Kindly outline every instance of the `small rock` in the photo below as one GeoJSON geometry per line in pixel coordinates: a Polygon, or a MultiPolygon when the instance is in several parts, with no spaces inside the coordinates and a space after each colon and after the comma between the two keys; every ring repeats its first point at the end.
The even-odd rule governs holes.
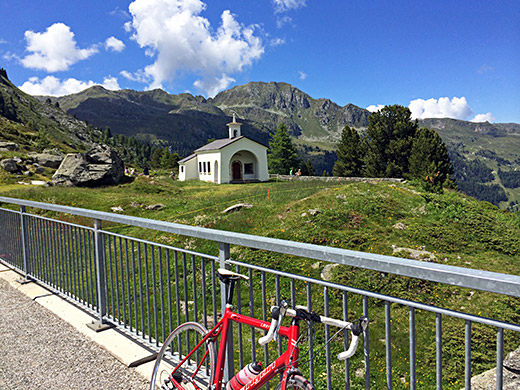
{"type": "Polygon", "coordinates": [[[111,207],[111,210],[114,212],[122,212],[125,210],[120,206],[113,206],[115,207],[111,207]]]}
{"type": "Polygon", "coordinates": [[[131,202],[130,205],[131,207],[136,208],[142,207],[142,204],[138,202],[131,202]]]}
{"type": "Polygon", "coordinates": [[[430,262],[435,260],[436,256],[432,253],[428,251],[424,250],[424,247],[420,247],[420,249],[405,248],[401,247],[397,247],[396,245],[392,245],[393,253],[400,253],[405,255],[411,259],[430,262]]]}
{"type": "Polygon", "coordinates": [[[0,151],[16,151],[19,149],[19,145],[13,142],[0,142],[0,151]]]}
{"type": "Polygon", "coordinates": [[[24,171],[23,174],[25,176],[31,176],[34,174],[30,171],[24,171]]]}
{"type": "Polygon", "coordinates": [[[159,210],[165,207],[164,206],[163,204],[153,204],[155,205],[150,205],[145,207],[146,210],[159,210]]]}
{"type": "Polygon", "coordinates": [[[323,269],[320,275],[322,279],[326,281],[330,281],[332,278],[332,273],[335,268],[339,266],[339,264],[327,264],[323,269]]]}
{"type": "Polygon", "coordinates": [[[361,367],[355,370],[355,376],[359,378],[363,378],[365,374],[365,371],[363,367],[361,367]]]}
{"type": "Polygon", "coordinates": [[[315,216],[321,213],[322,211],[318,209],[309,209],[308,212],[311,216],[315,216]]]}
{"type": "Polygon", "coordinates": [[[240,203],[229,207],[223,211],[222,212],[222,213],[226,213],[235,212],[240,210],[243,208],[249,208],[247,209],[254,207],[250,204],[246,203],[240,203]]]}
{"type": "Polygon", "coordinates": [[[312,269],[316,269],[320,268],[321,264],[321,262],[316,262],[312,264],[311,267],[312,269]]]}
{"type": "Polygon", "coordinates": [[[403,223],[399,222],[395,224],[394,223],[393,228],[399,230],[403,230],[407,229],[407,225],[406,225],[403,223]]]}

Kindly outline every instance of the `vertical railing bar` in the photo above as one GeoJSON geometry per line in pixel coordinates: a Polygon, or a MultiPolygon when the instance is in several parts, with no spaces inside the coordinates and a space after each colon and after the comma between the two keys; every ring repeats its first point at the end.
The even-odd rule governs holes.
{"type": "MultiPolygon", "coordinates": [[[[330,343],[326,343],[326,364],[327,386],[327,390],[332,390],[332,383],[331,362],[331,358],[330,343]]],[[[328,318],[330,314],[329,307],[329,291],[328,287],[324,287],[324,315],[328,318]]],[[[325,324],[325,340],[329,340],[330,336],[330,326],[325,324]]]]}
{"type": "Polygon", "coordinates": [[[172,302],[171,280],[170,269],[171,271],[170,254],[170,249],[166,249],[166,269],[167,283],[168,291],[167,289],[168,307],[169,327],[168,329],[170,334],[173,330],[173,323],[172,302]]]}
{"type": "MultiPolygon", "coordinates": [[[[275,275],[275,289],[276,299],[275,304],[278,305],[280,304],[281,300],[280,276],[279,275],[275,275]]],[[[281,355],[282,353],[282,338],[278,336],[278,354],[281,355]]]]}
{"type": "MultiPolygon", "coordinates": [[[[342,295],[343,320],[348,322],[348,299],[347,292],[343,290],[342,295]]],[[[346,359],[344,368],[345,372],[345,389],[350,390],[351,387],[350,382],[350,359],[346,359]]],[[[344,331],[344,350],[348,350],[349,338],[349,332],[346,328],[344,331]]]]}
{"type": "MultiPolygon", "coordinates": [[[[265,322],[267,319],[267,307],[266,286],[266,276],[264,271],[261,271],[261,283],[262,305],[262,317],[265,322]]],[[[264,356],[265,366],[266,368],[269,364],[269,357],[268,344],[264,344],[264,356]]],[[[269,389],[269,386],[266,387],[269,389]]]]}
{"type": "Polygon", "coordinates": [[[436,390],[442,390],[442,316],[440,313],[436,313],[436,390]]]}
{"type": "Polygon", "coordinates": [[[74,265],[73,263],[74,259],[73,246],[73,241],[72,236],[74,227],[63,224],[66,232],[66,269],[68,285],[67,288],[69,297],[74,297],[75,295],[74,289],[75,285],[75,276],[73,272],[74,265]]]}
{"type": "MultiPolygon", "coordinates": [[[[365,389],[368,390],[370,389],[370,361],[369,338],[369,324],[363,332],[364,355],[365,371],[365,389]]],[[[363,315],[369,318],[368,307],[369,307],[368,302],[368,298],[365,294],[362,299],[363,299],[363,315]]]]}
{"type": "MultiPolygon", "coordinates": [[[[157,301],[157,297],[156,280],[157,282],[156,273],[155,250],[154,246],[150,245],[151,259],[152,281],[151,285],[152,289],[152,300],[153,304],[152,308],[154,320],[154,331],[155,345],[158,346],[159,344],[159,333],[158,324],[157,301]]],[[[153,333],[150,329],[150,335],[153,333]]]]}
{"type": "MultiPolygon", "coordinates": [[[[250,316],[253,317],[255,316],[254,309],[254,305],[253,282],[253,271],[250,267],[248,270],[249,282],[249,298],[250,312],[250,316]]],[[[251,348],[252,360],[256,362],[256,344],[254,327],[250,326],[251,338],[251,348]]]]}
{"type": "MultiPolygon", "coordinates": [[[[225,353],[225,357],[224,380],[229,381],[235,375],[234,368],[234,349],[233,330],[231,326],[230,326],[227,333],[227,349],[225,353]]],[[[230,245],[226,243],[219,242],[219,268],[229,269],[229,265],[227,263],[230,257],[230,245]]],[[[226,306],[226,286],[221,281],[220,285],[221,297],[221,307],[222,315],[223,317],[226,306]]]]}
{"type": "Polygon", "coordinates": [[[109,317],[111,315],[113,320],[115,320],[115,307],[114,298],[115,300],[114,293],[113,271],[112,260],[112,238],[109,236],[107,236],[107,246],[108,258],[106,270],[107,270],[107,278],[109,282],[110,289],[107,288],[107,294],[109,289],[110,290],[108,299],[111,303],[111,307],[108,313],[109,317]]]}
{"type": "Polygon", "coordinates": [[[198,307],[197,288],[196,261],[195,255],[191,255],[192,279],[193,298],[194,308],[194,320],[195,322],[199,322],[198,315],[198,307]]]}
{"type": "Polygon", "coordinates": [[[416,349],[415,326],[415,308],[409,307],[409,333],[410,355],[410,390],[416,390],[416,349]]]}
{"type": "Polygon", "coordinates": [[[54,287],[54,283],[51,270],[52,270],[51,264],[50,253],[50,240],[48,234],[48,220],[42,220],[42,229],[43,251],[43,256],[45,273],[45,277],[48,282],[50,286],[54,287]]]}
{"type": "Polygon", "coordinates": [[[97,301],[95,297],[95,289],[96,271],[95,267],[93,263],[93,258],[92,254],[96,252],[92,249],[95,244],[94,237],[94,232],[88,231],[87,232],[89,239],[88,255],[89,265],[90,287],[89,294],[89,298],[91,305],[92,309],[98,306],[97,301]]]}
{"type": "MultiPolygon", "coordinates": [[[[147,321],[147,325],[148,341],[152,341],[151,313],[150,294],[149,270],[148,257],[148,244],[145,243],[143,246],[144,262],[145,293],[146,297],[146,305],[147,321]]],[[[145,329],[142,330],[145,332],[145,329]]]]}
{"type": "Polygon", "coordinates": [[[80,229],[81,243],[81,262],[80,260],[81,266],[80,275],[81,283],[80,281],[82,299],[84,304],[88,307],[88,282],[86,278],[88,270],[87,261],[88,263],[87,256],[87,252],[88,254],[87,248],[86,229],[80,229]]]}
{"type": "Polygon", "coordinates": [[[296,279],[292,278],[290,280],[290,291],[291,307],[293,307],[293,309],[296,305],[296,293],[295,284],[295,280],[296,279]]]}
{"type": "Polygon", "coordinates": [[[69,228],[66,224],[60,224],[63,229],[62,246],[63,244],[62,252],[62,256],[64,275],[65,282],[64,285],[65,291],[64,289],[65,295],[71,296],[70,292],[71,290],[71,284],[69,268],[70,263],[69,262],[70,251],[69,228]]]}
{"type": "Polygon", "coordinates": [[[386,354],[386,370],[387,390],[392,390],[392,368],[391,345],[391,305],[389,301],[385,301],[385,336],[386,336],[385,340],[386,354]]]}
{"type": "MultiPolygon", "coordinates": [[[[239,367],[243,367],[244,365],[243,350],[243,341],[242,324],[238,322],[238,335],[239,357],[239,367]]],[[[237,293],[237,311],[240,315],[242,313],[241,296],[241,284],[239,280],[236,285],[237,293]]],[[[240,274],[240,268],[237,264],[236,268],[236,272],[240,274]]]]}
{"type": "Polygon", "coordinates": [[[211,263],[212,287],[212,292],[213,290],[212,296],[213,314],[214,324],[218,323],[217,306],[217,292],[215,274],[215,263],[213,260],[211,263]]]}
{"type": "Polygon", "coordinates": [[[178,253],[176,250],[174,253],[174,263],[175,277],[175,281],[176,311],[177,326],[181,325],[181,315],[180,301],[179,280],[179,276],[178,269],[179,271],[178,262],[178,253]]]}
{"type": "Polygon", "coordinates": [[[120,267],[121,297],[122,319],[122,323],[124,328],[126,328],[127,320],[126,313],[126,296],[125,291],[127,286],[125,286],[126,282],[125,274],[124,259],[124,255],[122,241],[122,237],[119,237],[119,263],[120,267]]]}
{"type": "Polygon", "coordinates": [[[161,341],[164,341],[166,337],[166,331],[164,311],[165,311],[164,293],[163,270],[163,259],[162,248],[160,247],[158,248],[159,268],[159,274],[160,296],[161,318],[161,337],[162,337],[161,341]]]}
{"type": "MultiPolygon", "coordinates": [[[[313,387],[315,382],[314,379],[314,356],[313,352],[314,346],[314,340],[312,324],[308,328],[308,345],[309,349],[308,353],[309,357],[309,365],[310,375],[309,379],[313,387]]],[[[306,304],[309,311],[312,311],[312,296],[311,283],[306,281],[306,300],[307,300],[306,304]]]]}
{"type": "MultiPolygon", "coordinates": [[[[139,283],[139,298],[140,308],[141,326],[141,330],[142,338],[145,339],[145,321],[144,308],[143,285],[143,279],[142,274],[144,266],[143,266],[141,258],[141,243],[137,241],[137,257],[138,261],[139,283]]],[[[136,323],[136,332],[138,333],[139,329],[136,323]]]]}
{"type": "Polygon", "coordinates": [[[106,285],[105,268],[106,270],[105,261],[105,242],[103,233],[101,231],[101,220],[95,218],[94,223],[94,236],[96,271],[97,304],[99,315],[99,322],[101,325],[107,312],[106,303],[106,285]]]}
{"type": "MultiPolygon", "coordinates": [[[[122,320],[121,311],[120,299],[119,284],[120,279],[119,274],[118,265],[119,261],[120,253],[118,253],[118,247],[117,243],[118,241],[114,235],[113,237],[113,248],[114,254],[113,259],[114,261],[113,266],[114,278],[115,292],[116,302],[116,306],[114,310],[114,314],[118,313],[117,314],[118,323],[121,324],[122,320]]],[[[120,236],[119,239],[120,241],[120,236]]]]}
{"type": "Polygon", "coordinates": [[[468,320],[465,320],[465,390],[471,390],[471,327],[472,323],[468,320]]]}
{"type": "MultiPolygon", "coordinates": [[[[133,326],[134,324],[134,329],[137,336],[138,334],[138,328],[139,330],[138,321],[138,312],[137,289],[137,282],[135,262],[135,243],[132,239],[131,242],[131,255],[132,253],[131,259],[132,269],[133,291],[134,321],[133,326]]],[[[130,330],[132,331],[132,323],[130,326],[130,330]]]]}
{"type": "Polygon", "coordinates": [[[184,304],[185,320],[186,322],[190,321],[189,318],[188,297],[188,291],[187,270],[187,266],[186,253],[184,252],[182,253],[183,269],[183,276],[184,298],[184,304]]]}
{"type": "Polygon", "coordinates": [[[28,280],[30,275],[29,253],[28,239],[26,219],[26,206],[20,206],[20,228],[21,232],[22,250],[23,267],[24,269],[25,279],[28,280]]]}
{"type": "Polygon", "coordinates": [[[202,287],[203,311],[203,324],[205,328],[208,328],[207,313],[207,297],[206,290],[207,292],[206,279],[206,257],[201,259],[202,287]]]}
{"type": "MultiPolygon", "coordinates": [[[[130,270],[129,253],[128,238],[125,238],[125,256],[126,278],[126,286],[127,306],[128,316],[126,321],[125,319],[125,327],[128,327],[131,332],[132,326],[132,308],[131,301],[132,303],[131,295],[130,270]]],[[[134,287],[135,289],[135,284],[134,287]]]]}
{"type": "Polygon", "coordinates": [[[497,328],[497,356],[496,379],[496,390],[502,390],[503,386],[503,361],[504,349],[503,351],[504,343],[504,328],[497,328]]]}
{"type": "Polygon", "coordinates": [[[72,272],[74,288],[73,288],[75,299],[79,300],[80,293],[79,284],[79,273],[78,275],[79,267],[79,263],[78,240],[78,229],[75,225],[71,231],[72,245],[73,250],[72,255],[73,259],[72,260],[71,265],[73,269],[72,272]]]}
{"type": "Polygon", "coordinates": [[[55,222],[56,227],[56,231],[55,240],[57,249],[58,259],[59,279],[60,287],[60,291],[65,294],[66,288],[66,274],[64,270],[64,257],[63,252],[62,225],[55,222]]]}

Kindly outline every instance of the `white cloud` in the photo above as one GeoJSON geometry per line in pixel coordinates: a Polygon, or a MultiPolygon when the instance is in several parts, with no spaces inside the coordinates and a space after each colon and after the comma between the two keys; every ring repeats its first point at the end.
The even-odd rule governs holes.
{"type": "Polygon", "coordinates": [[[465,120],[470,117],[473,113],[465,97],[458,98],[454,96],[451,100],[447,97],[442,97],[437,100],[432,98],[427,100],[417,99],[410,102],[409,107],[413,118],[421,119],[430,118],[449,118],[465,120]]]}
{"type": "Polygon", "coordinates": [[[489,112],[485,114],[478,114],[470,121],[473,122],[492,122],[496,119],[495,118],[491,113],[492,112],[489,112]]]}
{"type": "Polygon", "coordinates": [[[72,78],[61,80],[53,76],[48,76],[40,80],[38,77],[32,77],[18,88],[31,95],[61,96],[79,92],[95,85],[102,85],[104,88],[112,90],[119,90],[120,88],[116,77],[108,77],[105,78],[102,84],[96,83],[92,81],[82,81],[72,78]]]}
{"type": "Polygon", "coordinates": [[[278,46],[283,45],[286,43],[285,39],[279,38],[275,38],[271,40],[270,43],[271,46],[274,47],[278,46]]]}
{"type": "MultiPolygon", "coordinates": [[[[454,97],[450,99],[447,97],[442,97],[437,100],[432,98],[427,100],[421,99],[417,99],[410,102],[409,107],[413,119],[440,118],[449,118],[463,120],[468,120],[473,114],[473,112],[465,97],[454,97]]],[[[485,114],[478,114],[470,121],[475,122],[495,121],[495,117],[489,112],[485,114]]]]}
{"type": "Polygon", "coordinates": [[[294,9],[300,8],[306,6],[306,0],[273,0],[274,6],[275,6],[275,10],[277,13],[281,12],[285,12],[294,9]]]}
{"type": "Polygon", "coordinates": [[[306,79],[308,75],[306,73],[302,71],[298,71],[299,75],[299,77],[301,80],[305,80],[306,79]]]}
{"type": "Polygon", "coordinates": [[[366,110],[370,111],[371,112],[376,112],[380,110],[386,106],[384,105],[371,105],[367,107],[366,106],[366,110]]]}
{"type": "Polygon", "coordinates": [[[105,40],[105,49],[108,50],[119,52],[123,51],[125,47],[125,45],[122,41],[118,39],[113,36],[110,37],[105,40]]]}
{"type": "Polygon", "coordinates": [[[62,23],[56,23],[48,27],[45,32],[41,33],[30,31],[25,31],[25,39],[27,43],[26,51],[33,53],[23,58],[21,61],[24,66],[28,68],[44,70],[48,72],[55,72],[68,70],[70,66],[80,61],[85,59],[98,52],[96,45],[86,49],[82,49],[78,48],[73,33],[68,26],[62,23]]]}
{"type": "MultiPolygon", "coordinates": [[[[227,87],[232,80],[231,75],[240,72],[262,56],[264,50],[261,39],[254,35],[254,27],[246,27],[237,22],[234,16],[228,9],[221,14],[221,24],[218,28],[212,27],[209,20],[199,15],[206,9],[206,4],[199,0],[136,0],[128,6],[133,20],[124,26],[133,33],[132,37],[141,47],[146,49],[146,54],[155,58],[155,62],[145,67],[143,73],[151,82],[149,88],[160,88],[163,82],[170,81],[184,73],[201,76],[193,85],[212,95],[219,91],[223,86],[227,87]]],[[[127,72],[126,77],[131,74],[127,72]]]]}

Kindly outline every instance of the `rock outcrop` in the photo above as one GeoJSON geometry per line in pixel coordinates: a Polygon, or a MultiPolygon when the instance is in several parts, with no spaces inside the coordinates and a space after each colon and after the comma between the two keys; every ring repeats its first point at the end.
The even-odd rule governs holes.
{"type": "MultiPolygon", "coordinates": [[[[503,390],[515,390],[520,389],[520,347],[514,351],[508,354],[504,360],[503,367],[503,390]]],[[[474,390],[492,390],[496,389],[496,368],[471,378],[471,388],[474,390]]]]}
{"type": "Polygon", "coordinates": [[[106,146],[97,145],[86,153],[74,153],[66,155],[52,179],[54,185],[63,186],[78,186],[91,187],[103,185],[110,185],[117,184],[124,175],[124,165],[117,153],[106,146]]]}

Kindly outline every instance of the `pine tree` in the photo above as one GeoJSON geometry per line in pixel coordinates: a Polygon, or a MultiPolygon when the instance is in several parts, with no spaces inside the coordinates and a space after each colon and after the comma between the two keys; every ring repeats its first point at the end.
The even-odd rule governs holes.
{"type": "Polygon", "coordinates": [[[284,124],[280,124],[278,127],[276,132],[269,143],[269,152],[268,156],[269,172],[279,174],[288,174],[291,169],[294,169],[300,165],[300,161],[295,147],[292,142],[288,131],[288,127],[284,124]]]}
{"type": "Polygon", "coordinates": [[[333,168],[333,176],[353,177],[357,177],[361,176],[363,164],[363,159],[365,144],[356,130],[349,127],[350,126],[346,126],[342,131],[341,139],[336,151],[337,159],[333,168]]]}
{"type": "Polygon", "coordinates": [[[433,130],[424,128],[418,130],[413,142],[411,153],[409,159],[410,177],[419,179],[423,182],[425,189],[432,191],[442,191],[443,186],[449,178],[449,174],[453,172],[452,164],[451,164],[447,149],[438,133],[433,130]]]}
{"type": "Polygon", "coordinates": [[[368,140],[368,144],[367,151],[363,160],[365,164],[364,170],[364,174],[369,177],[405,177],[409,171],[408,161],[412,147],[413,140],[418,128],[418,122],[411,119],[411,113],[409,109],[405,107],[397,105],[386,106],[381,110],[370,115],[369,120],[369,125],[367,130],[368,140]]]}

